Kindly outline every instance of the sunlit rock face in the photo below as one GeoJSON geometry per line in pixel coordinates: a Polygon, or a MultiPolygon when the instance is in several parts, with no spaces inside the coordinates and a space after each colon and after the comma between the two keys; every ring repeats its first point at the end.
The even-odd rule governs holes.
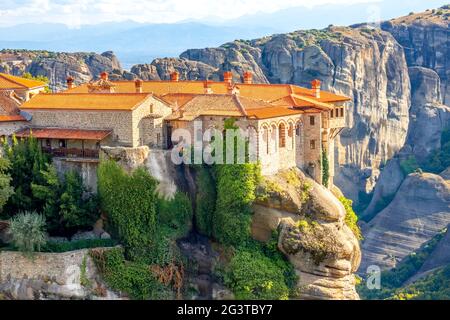
{"type": "Polygon", "coordinates": [[[279,230],[278,247],[285,255],[293,265],[299,278],[296,287],[296,299],[359,299],[355,289],[355,279],[354,274],[360,265],[361,253],[357,238],[344,222],[345,211],[341,203],[330,191],[304,175],[299,169],[291,169],[266,178],[258,189],[258,199],[253,207],[252,228],[252,236],[258,241],[266,241],[270,238],[273,231],[279,230]]]}

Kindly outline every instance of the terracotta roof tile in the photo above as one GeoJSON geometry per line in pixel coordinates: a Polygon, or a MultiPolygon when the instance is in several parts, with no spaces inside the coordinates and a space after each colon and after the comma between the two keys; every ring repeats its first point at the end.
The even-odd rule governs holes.
{"type": "Polygon", "coordinates": [[[14,97],[14,92],[11,90],[3,90],[5,91],[0,91],[0,115],[6,116],[17,115],[21,112],[20,111],[19,108],[20,104],[14,97]]]}
{"type": "Polygon", "coordinates": [[[47,84],[43,82],[35,80],[22,78],[22,77],[13,76],[8,74],[2,73],[0,73],[0,89],[24,89],[24,88],[28,89],[47,86],[47,84]]]}
{"type": "Polygon", "coordinates": [[[151,95],[147,93],[129,93],[125,94],[111,93],[83,93],[73,94],[60,93],[56,94],[40,94],[35,96],[31,99],[23,104],[20,108],[27,110],[38,109],[89,110],[126,110],[130,111],[134,109],[142,103],[151,95]]]}
{"type": "Polygon", "coordinates": [[[19,115],[0,115],[0,122],[6,122],[23,121],[27,121],[23,116],[19,115]]]}
{"type": "MultiPolygon", "coordinates": [[[[326,91],[321,91],[321,97],[316,99],[312,90],[293,85],[285,84],[258,84],[254,83],[250,84],[238,83],[240,92],[240,96],[267,101],[272,101],[284,98],[292,94],[301,95],[322,102],[338,102],[351,100],[349,98],[341,95],[337,95],[326,91]]],[[[173,94],[204,94],[204,81],[143,81],[142,86],[142,92],[153,93],[159,96],[167,96],[173,94]]],[[[135,86],[134,81],[114,81],[115,87],[115,92],[120,93],[124,93],[135,92],[135,86]]],[[[216,82],[210,81],[209,84],[213,94],[228,94],[228,83],[222,82],[216,82]]],[[[66,91],[66,93],[88,93],[88,84],[84,84],[66,91]]]]}

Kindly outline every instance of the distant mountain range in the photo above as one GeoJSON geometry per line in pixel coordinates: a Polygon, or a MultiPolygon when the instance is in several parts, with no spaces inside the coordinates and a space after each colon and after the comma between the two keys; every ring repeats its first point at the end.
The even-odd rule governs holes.
{"type": "Polygon", "coordinates": [[[249,39],[261,37],[268,34],[281,33],[300,29],[323,28],[330,24],[339,25],[348,25],[364,21],[383,20],[410,13],[405,11],[405,7],[421,10],[441,4],[442,1],[432,0],[426,2],[418,0],[409,0],[405,6],[405,1],[377,2],[373,4],[335,5],[325,5],[313,8],[297,7],[282,10],[272,13],[258,13],[243,16],[237,19],[225,21],[216,20],[192,20],[179,23],[164,24],[139,23],[131,21],[103,23],[94,25],[84,25],[79,28],[71,28],[63,24],[48,23],[36,24],[23,24],[11,27],[0,27],[0,48],[42,50],[72,52],[82,51],[95,52],[114,51],[117,55],[125,69],[129,69],[133,64],[148,63],[157,57],[176,57],[182,52],[190,48],[216,47],[223,43],[239,39],[249,39]]]}

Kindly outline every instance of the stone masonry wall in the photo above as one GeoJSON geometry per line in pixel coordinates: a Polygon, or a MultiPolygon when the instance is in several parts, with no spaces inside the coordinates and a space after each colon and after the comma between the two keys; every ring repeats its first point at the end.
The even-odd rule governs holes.
{"type": "Polygon", "coordinates": [[[13,299],[44,299],[48,298],[59,299],[83,299],[88,298],[91,293],[91,289],[102,285],[97,270],[93,261],[89,255],[89,249],[80,250],[62,253],[35,253],[32,257],[28,257],[19,252],[14,252],[4,251],[0,252],[0,293],[8,296],[13,299]],[[92,288],[88,288],[82,284],[86,285],[86,282],[90,283],[92,288]]]}
{"type": "Polygon", "coordinates": [[[66,110],[62,111],[50,110],[37,110],[23,109],[33,116],[30,126],[43,127],[57,127],[66,128],[89,129],[113,129],[112,138],[116,143],[123,145],[132,146],[133,144],[133,140],[132,113],[128,111],[86,111],[66,110]]]}
{"type": "Polygon", "coordinates": [[[9,136],[13,134],[15,132],[25,127],[27,127],[26,126],[28,122],[24,121],[16,121],[12,122],[0,122],[0,137],[3,136],[9,136]]]}
{"type": "Polygon", "coordinates": [[[146,145],[152,147],[163,147],[166,137],[165,139],[166,134],[163,127],[164,118],[172,113],[172,109],[162,102],[154,97],[150,97],[145,103],[133,111],[132,119],[134,146],[146,145]]]}

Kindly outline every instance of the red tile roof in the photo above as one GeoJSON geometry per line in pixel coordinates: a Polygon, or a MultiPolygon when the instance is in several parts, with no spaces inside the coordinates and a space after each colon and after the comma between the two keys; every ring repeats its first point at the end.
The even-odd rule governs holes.
{"type": "Polygon", "coordinates": [[[41,139],[61,139],[84,140],[95,140],[99,141],[102,140],[111,134],[112,130],[90,130],[72,129],[50,128],[33,128],[29,129],[22,129],[15,133],[16,137],[29,137],[31,132],[31,136],[41,139]]]}
{"type": "MultiPolygon", "coordinates": [[[[260,84],[254,83],[250,84],[242,83],[238,83],[240,92],[240,96],[267,101],[272,101],[284,98],[293,94],[303,96],[314,100],[320,102],[328,103],[350,101],[348,97],[321,90],[320,93],[320,98],[316,98],[315,93],[313,90],[293,85],[285,84],[260,84]]],[[[152,81],[143,81],[142,86],[142,91],[163,97],[168,95],[179,94],[203,94],[205,81],[152,81]]],[[[135,85],[134,81],[113,81],[116,93],[128,93],[135,92],[135,85]]],[[[220,82],[208,81],[213,94],[227,94],[229,84],[225,82],[220,82]]],[[[65,91],[67,93],[89,93],[88,84],[83,84],[65,91]]]]}
{"type": "Polygon", "coordinates": [[[42,94],[42,93],[35,96],[31,99],[23,104],[22,104],[21,109],[29,110],[36,109],[61,109],[65,110],[69,109],[76,110],[122,110],[129,111],[133,110],[144,102],[151,95],[147,93],[86,93],[68,94],[64,93],[50,94],[42,94]]]}
{"type": "Polygon", "coordinates": [[[27,120],[21,116],[19,107],[20,103],[14,96],[14,90],[2,90],[0,93],[0,122],[23,121],[27,120]]]}
{"type": "Polygon", "coordinates": [[[23,116],[19,115],[0,115],[0,122],[8,122],[23,121],[27,121],[23,116]]]}
{"type": "Polygon", "coordinates": [[[41,81],[34,80],[10,75],[4,73],[0,73],[0,89],[29,89],[48,86],[47,85],[47,84],[41,81]]]}

